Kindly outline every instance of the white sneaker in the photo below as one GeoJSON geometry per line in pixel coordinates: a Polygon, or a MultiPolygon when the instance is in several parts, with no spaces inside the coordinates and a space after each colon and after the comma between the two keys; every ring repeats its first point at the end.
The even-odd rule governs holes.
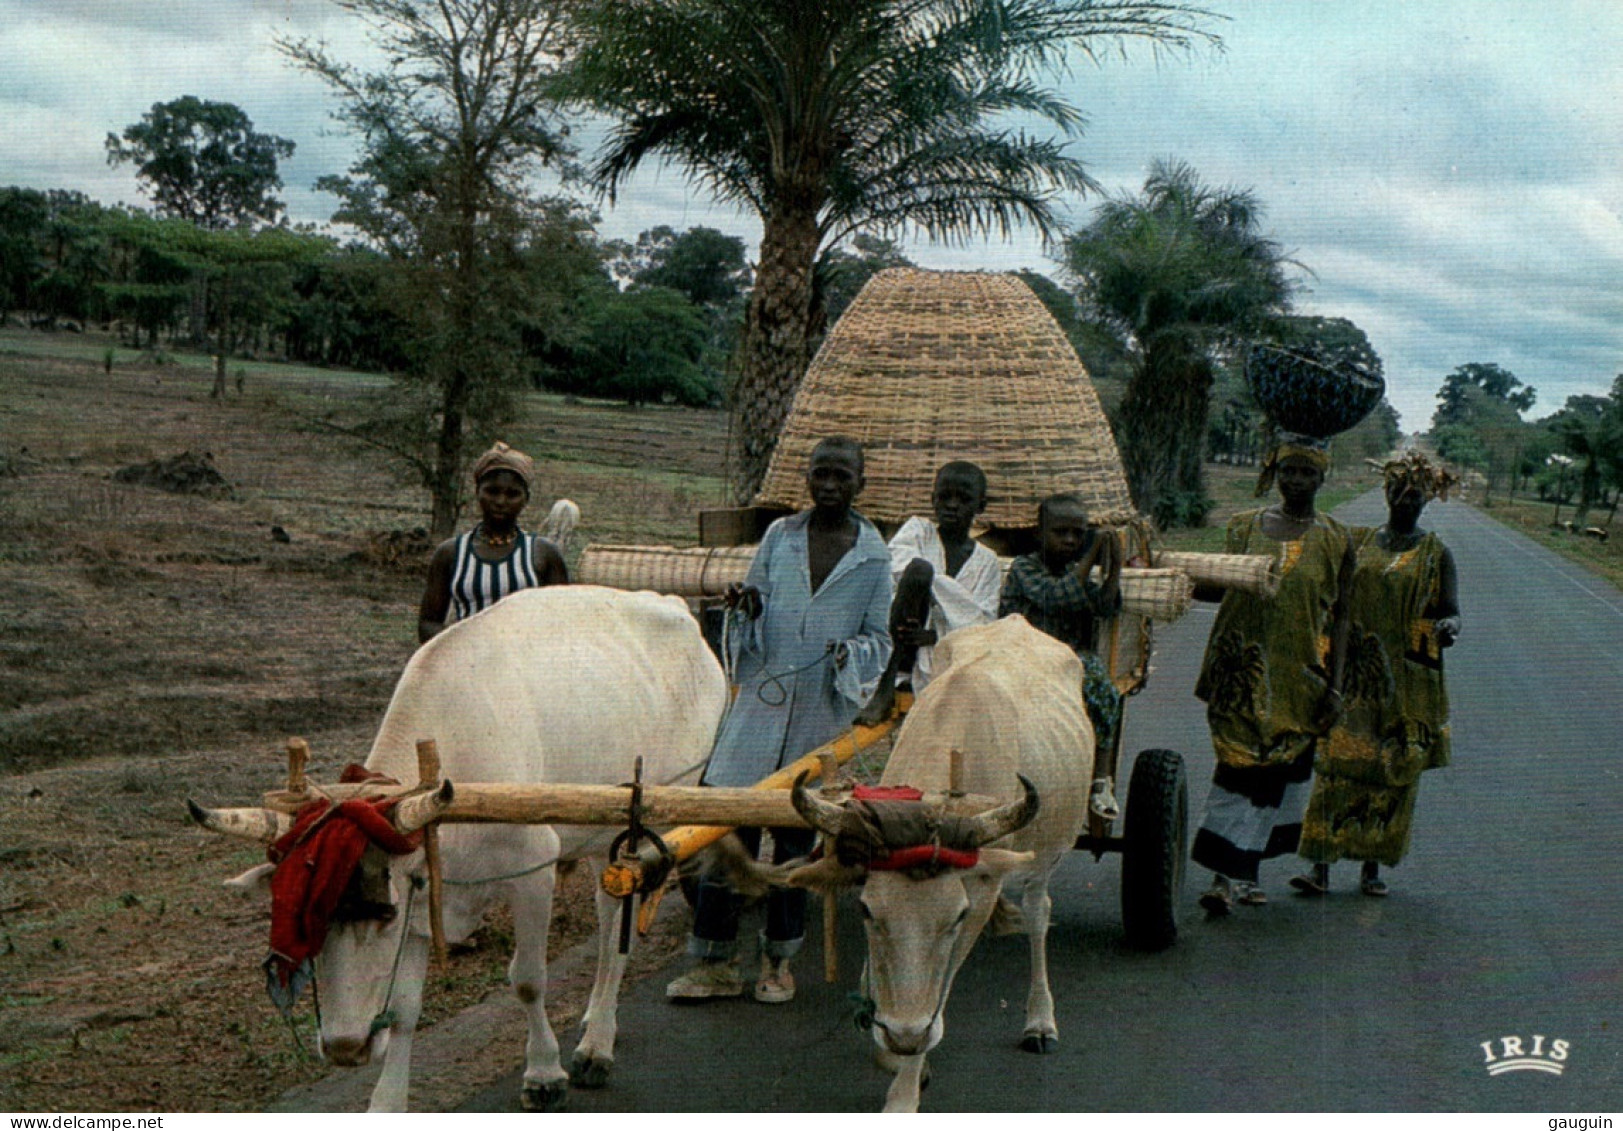
{"type": "Polygon", "coordinates": [[[730,960],[703,960],[687,972],[670,982],[665,989],[669,1000],[701,1000],[720,997],[737,997],[743,994],[744,986],[737,958],[730,960]]]}
{"type": "Polygon", "coordinates": [[[769,1004],[782,1004],[792,1000],[796,989],[794,980],[789,968],[789,959],[775,959],[763,954],[760,978],[754,986],[754,999],[769,1004]]]}

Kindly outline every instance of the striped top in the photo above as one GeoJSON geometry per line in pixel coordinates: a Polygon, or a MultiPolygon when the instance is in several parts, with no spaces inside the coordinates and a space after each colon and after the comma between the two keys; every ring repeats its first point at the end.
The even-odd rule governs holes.
{"type": "Polygon", "coordinates": [[[473,550],[474,530],[460,535],[457,539],[450,587],[455,621],[462,621],[518,590],[541,586],[536,566],[538,535],[520,531],[508,553],[501,559],[490,561],[480,558],[473,550]]]}

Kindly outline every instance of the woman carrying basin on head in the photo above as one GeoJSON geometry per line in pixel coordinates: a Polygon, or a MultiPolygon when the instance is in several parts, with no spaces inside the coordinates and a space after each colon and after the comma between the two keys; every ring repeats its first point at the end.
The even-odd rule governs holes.
{"type": "Polygon", "coordinates": [[[1347,593],[1355,558],[1348,528],[1315,508],[1315,500],[1329,466],[1327,441],[1287,434],[1266,457],[1256,493],[1263,494],[1277,481],[1280,501],[1268,507],[1238,514],[1228,524],[1225,553],[1270,554],[1279,558],[1281,581],[1272,599],[1232,589],[1223,595],[1196,686],[1196,695],[1205,701],[1216,759],[1213,783],[1192,851],[1193,862],[1214,872],[1212,884],[1200,901],[1210,915],[1226,915],[1234,902],[1255,906],[1267,902],[1258,883],[1260,861],[1297,851],[1316,750],[1339,710],[1347,628],[1347,593]]]}

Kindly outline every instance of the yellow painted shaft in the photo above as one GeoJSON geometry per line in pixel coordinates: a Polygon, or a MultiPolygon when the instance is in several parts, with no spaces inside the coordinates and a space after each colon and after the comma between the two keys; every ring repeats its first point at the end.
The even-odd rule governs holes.
{"type": "MultiPolygon", "coordinates": [[[[913,698],[910,694],[899,692],[897,696],[897,712],[874,727],[857,725],[831,742],[812,751],[749,788],[760,790],[789,790],[802,773],[808,773],[811,778],[820,778],[823,754],[833,754],[836,764],[842,765],[887,737],[899,726],[913,698]]],[[[731,831],[729,827],[695,825],[675,828],[661,836],[678,863],[689,858],[731,831]]]]}

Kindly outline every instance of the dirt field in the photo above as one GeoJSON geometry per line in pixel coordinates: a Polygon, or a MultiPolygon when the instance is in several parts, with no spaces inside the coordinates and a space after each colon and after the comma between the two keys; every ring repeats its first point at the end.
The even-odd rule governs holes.
{"type": "MultiPolygon", "coordinates": [[[[360,444],[306,422],[312,414],[355,419],[358,393],[377,379],[272,366],[249,366],[245,396],[210,402],[202,364],[149,368],[124,360],[104,374],[98,342],[16,335],[0,337],[0,835],[0,1110],[252,1110],[326,1071],[304,1060],[262,990],[269,905],[229,894],[219,882],[261,860],[255,849],[196,831],[183,815],[186,796],[218,804],[247,803],[279,780],[287,736],[308,737],[318,776],[363,757],[396,678],[412,650],[423,558],[378,561],[379,535],[424,524],[425,496],[360,444]],[[121,469],[186,453],[208,457],[231,489],[207,497],[115,481],[121,469]]],[[[508,440],[543,459],[533,516],[564,494],[584,509],[574,549],[592,541],[692,541],[695,509],[719,499],[723,425],[718,414],[583,404],[536,396],[508,440]]],[[[503,988],[509,925],[496,921],[430,985],[428,1023],[503,988]]],[[[590,932],[589,876],[571,877],[554,932],[554,954],[590,932]]],[[[516,1041],[470,1073],[510,1071],[522,1058],[516,1041]]],[[[584,1001],[551,1002],[562,1041],[584,1001]]],[[[308,1046],[311,1018],[297,1019],[308,1046]]]]}

